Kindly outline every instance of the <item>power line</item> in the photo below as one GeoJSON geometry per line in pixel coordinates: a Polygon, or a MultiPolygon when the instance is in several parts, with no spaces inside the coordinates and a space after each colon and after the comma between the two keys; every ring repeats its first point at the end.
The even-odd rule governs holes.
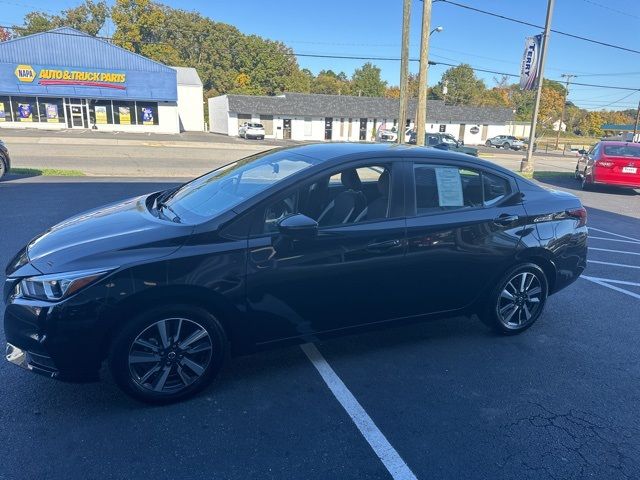
{"type": "MultiPolygon", "coordinates": [[[[384,61],[400,61],[399,57],[366,56],[362,55],[342,55],[292,52],[281,52],[285,55],[299,57],[355,60],[384,61]]],[[[585,83],[577,82],[572,82],[572,85],[599,88],[619,90],[636,91],[640,90],[639,88],[585,83]]],[[[518,78],[518,74],[476,67],[469,65],[472,70],[479,72],[518,78]]],[[[436,61],[430,61],[429,64],[433,66],[440,66],[459,67],[462,63],[452,63],[436,61]]],[[[126,43],[138,44],[142,43],[146,44],[161,45],[171,45],[167,42],[147,41],[126,41],[126,43]]],[[[80,37],[85,37],[85,35],[66,32],[54,31],[49,31],[46,33],[60,35],[80,37]]],[[[94,36],[91,37],[110,42],[115,41],[112,37],[94,36]]],[[[25,27],[11,27],[0,25],[0,28],[11,29],[25,29],[25,27]]],[[[419,58],[410,58],[409,61],[414,62],[418,62],[419,58]]],[[[448,2],[450,0],[437,0],[448,2]]],[[[556,81],[560,80],[549,79],[556,81]]]]}
{"type": "MultiPolygon", "coordinates": [[[[484,10],[455,2],[450,0],[436,0],[438,1],[476,12],[513,22],[539,29],[543,28],[542,26],[511,17],[484,10]]],[[[593,39],[574,34],[553,29],[551,29],[551,32],[561,35],[603,46],[633,53],[640,54],[640,50],[638,50],[593,39]]]]}
{"type": "Polygon", "coordinates": [[[607,5],[604,5],[599,3],[592,0],[582,0],[586,3],[588,3],[596,6],[628,17],[632,17],[640,20],[640,16],[635,15],[621,10],[616,9],[607,5]]]}

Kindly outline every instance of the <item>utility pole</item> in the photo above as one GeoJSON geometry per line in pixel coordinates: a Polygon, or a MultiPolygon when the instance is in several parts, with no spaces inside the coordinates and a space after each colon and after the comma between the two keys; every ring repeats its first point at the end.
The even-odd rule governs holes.
{"type": "Polygon", "coordinates": [[[403,0],[403,7],[402,43],[401,52],[400,92],[399,105],[397,144],[403,144],[405,140],[405,135],[407,112],[407,102],[409,54],[409,35],[411,7],[411,0],[403,0]]]}
{"type": "Polygon", "coordinates": [[[533,157],[532,157],[535,139],[535,133],[541,94],[543,84],[545,59],[550,35],[551,23],[554,6],[554,0],[548,0],[548,4],[546,18],[545,27],[543,37],[543,41],[540,58],[540,64],[538,74],[538,82],[535,100],[528,146],[527,150],[526,157],[521,160],[520,172],[533,174],[534,166],[533,157]]]}
{"type": "Polygon", "coordinates": [[[555,148],[557,150],[559,146],[559,139],[564,118],[566,108],[566,104],[568,95],[568,91],[570,80],[571,78],[577,76],[573,74],[562,74],[561,77],[566,79],[566,83],[564,100],[560,119],[558,127],[557,135],[556,139],[555,148]]]}
{"type": "Polygon", "coordinates": [[[432,0],[423,0],[423,9],[422,22],[421,41],[419,71],[418,82],[419,86],[418,93],[418,99],[415,119],[417,124],[416,143],[419,146],[423,146],[425,142],[427,96],[428,88],[427,82],[428,78],[428,59],[429,41],[431,33],[430,30],[430,25],[432,4],[432,0]]]}
{"type": "Polygon", "coordinates": [[[635,123],[632,140],[632,142],[636,142],[636,133],[637,135],[640,119],[640,101],[639,101],[637,113],[635,123]]]}

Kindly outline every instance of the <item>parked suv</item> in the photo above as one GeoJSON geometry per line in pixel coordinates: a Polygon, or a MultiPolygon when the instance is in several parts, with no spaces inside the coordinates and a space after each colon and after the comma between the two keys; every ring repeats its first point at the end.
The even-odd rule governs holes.
{"type": "MultiPolygon", "coordinates": [[[[437,148],[444,150],[448,150],[467,154],[478,157],[478,148],[464,146],[464,143],[457,140],[451,134],[441,133],[425,133],[425,146],[437,148]]],[[[409,142],[411,144],[416,144],[417,134],[414,130],[411,135],[409,142]]]]}
{"type": "Polygon", "coordinates": [[[243,137],[246,139],[253,138],[262,140],[265,136],[265,131],[263,125],[259,123],[245,123],[239,128],[239,136],[243,137]]]}
{"type": "Polygon", "coordinates": [[[0,141],[0,178],[2,178],[5,174],[9,172],[11,166],[10,163],[10,159],[7,147],[1,139],[0,141]]]}
{"type": "Polygon", "coordinates": [[[516,138],[515,136],[504,135],[500,135],[489,139],[484,143],[488,147],[494,147],[507,149],[520,150],[525,148],[525,142],[516,138]]]}

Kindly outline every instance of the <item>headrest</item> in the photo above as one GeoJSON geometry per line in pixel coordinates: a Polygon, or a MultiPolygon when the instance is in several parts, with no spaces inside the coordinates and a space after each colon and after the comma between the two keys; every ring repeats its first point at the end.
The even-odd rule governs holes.
{"type": "Polygon", "coordinates": [[[362,189],[362,184],[360,179],[355,169],[351,169],[345,171],[341,173],[341,183],[349,189],[358,191],[362,189]]]}
{"type": "Polygon", "coordinates": [[[381,194],[385,196],[388,195],[389,191],[390,176],[389,171],[385,169],[378,179],[377,184],[378,190],[381,194]]]}

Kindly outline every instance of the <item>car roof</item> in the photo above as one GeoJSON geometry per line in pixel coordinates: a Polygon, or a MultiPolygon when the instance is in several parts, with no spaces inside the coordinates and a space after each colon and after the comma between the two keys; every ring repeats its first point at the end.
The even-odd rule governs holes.
{"type": "Polygon", "coordinates": [[[389,143],[354,143],[347,142],[337,143],[319,143],[285,148],[292,153],[314,158],[324,165],[338,165],[344,162],[361,159],[369,159],[384,158],[392,161],[396,160],[411,159],[464,162],[470,165],[474,165],[480,168],[488,168],[515,176],[513,172],[494,163],[466,154],[427,147],[389,143]]]}
{"type": "Polygon", "coordinates": [[[627,145],[636,146],[640,147],[640,144],[634,142],[628,141],[621,141],[603,140],[603,141],[598,142],[604,146],[625,146],[627,145]]]}

